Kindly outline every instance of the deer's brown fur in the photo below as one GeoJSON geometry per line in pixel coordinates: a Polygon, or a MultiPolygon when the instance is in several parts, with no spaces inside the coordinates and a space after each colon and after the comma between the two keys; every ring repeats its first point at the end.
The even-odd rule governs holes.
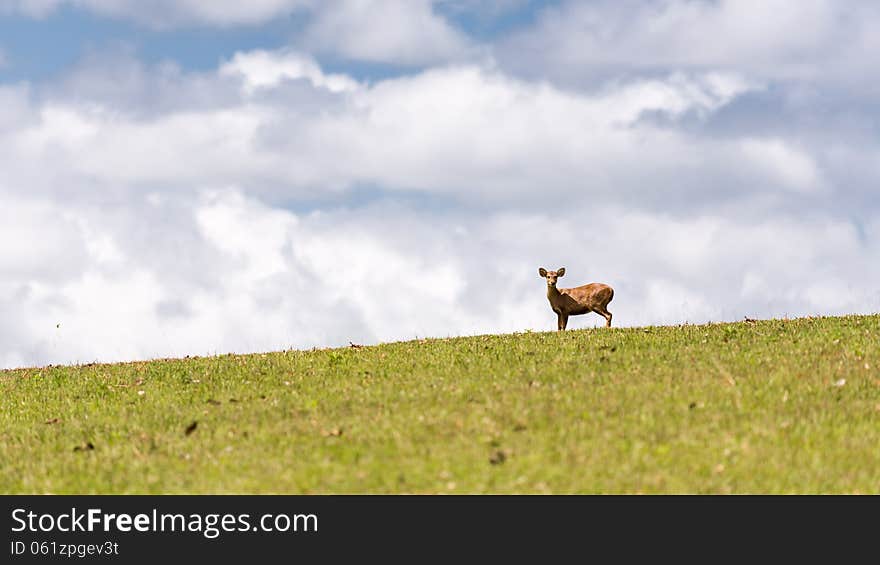
{"type": "Polygon", "coordinates": [[[606,321],[606,327],[611,327],[612,314],[608,311],[607,306],[613,298],[614,292],[610,286],[602,283],[592,283],[572,288],[557,288],[557,279],[565,275],[565,268],[561,268],[556,271],[548,271],[542,267],[539,271],[539,275],[547,280],[547,296],[551,307],[558,317],[558,330],[562,331],[566,328],[569,316],[585,314],[594,312],[604,317],[606,321]]]}

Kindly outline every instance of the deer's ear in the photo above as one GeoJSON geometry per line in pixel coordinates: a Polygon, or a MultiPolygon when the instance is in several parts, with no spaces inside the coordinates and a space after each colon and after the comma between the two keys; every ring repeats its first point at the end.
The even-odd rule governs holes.
{"type": "Polygon", "coordinates": [[[560,277],[564,276],[565,272],[565,268],[564,267],[557,269],[557,276],[560,277]]]}
{"type": "Polygon", "coordinates": [[[545,268],[542,267],[538,269],[539,276],[543,278],[544,278],[547,276],[547,272],[545,268]]]}

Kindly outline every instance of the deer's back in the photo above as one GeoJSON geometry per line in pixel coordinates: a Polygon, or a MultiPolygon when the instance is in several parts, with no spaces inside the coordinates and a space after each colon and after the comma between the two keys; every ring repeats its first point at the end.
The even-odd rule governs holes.
{"type": "Polygon", "coordinates": [[[579,304],[587,308],[600,307],[604,308],[613,298],[614,291],[609,285],[601,283],[590,283],[578,287],[566,289],[561,289],[561,292],[568,295],[579,304]]]}

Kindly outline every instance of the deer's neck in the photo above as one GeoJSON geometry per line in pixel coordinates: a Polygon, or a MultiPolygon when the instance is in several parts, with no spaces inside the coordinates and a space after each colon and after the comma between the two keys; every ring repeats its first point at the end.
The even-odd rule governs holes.
{"type": "Polygon", "coordinates": [[[547,290],[547,297],[551,302],[555,302],[561,295],[560,291],[556,286],[552,286],[548,285],[547,290]]]}

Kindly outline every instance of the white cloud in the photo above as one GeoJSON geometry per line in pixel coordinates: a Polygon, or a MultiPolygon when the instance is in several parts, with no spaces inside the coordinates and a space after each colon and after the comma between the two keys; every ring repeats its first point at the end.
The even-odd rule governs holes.
{"type": "Polygon", "coordinates": [[[315,16],[306,29],[302,44],[309,49],[346,58],[366,61],[416,65],[471,58],[479,55],[479,49],[461,32],[447,22],[433,10],[433,3],[429,0],[341,0],[332,4],[325,4],[315,12],[315,16]]]}
{"type": "Polygon", "coordinates": [[[695,69],[733,69],[765,78],[821,80],[865,79],[859,74],[874,66],[872,52],[876,45],[878,6],[868,1],[840,2],[829,0],[599,0],[592,2],[571,1],[544,9],[537,25],[510,36],[496,48],[496,55],[511,68],[572,83],[607,74],[695,69]]]}
{"type": "Polygon", "coordinates": [[[0,13],[12,13],[19,12],[34,17],[43,17],[54,10],[66,0],[0,0],[0,13]]]}
{"type": "MultiPolygon", "coordinates": [[[[40,183],[50,187],[62,176],[70,183],[84,182],[106,186],[214,186],[233,183],[277,197],[302,198],[367,184],[389,190],[442,195],[456,200],[512,204],[527,202],[540,205],[543,189],[579,202],[599,197],[611,201],[660,190],[675,177],[675,190],[698,201],[707,194],[699,175],[723,171],[727,188],[749,191],[775,158],[741,149],[729,141],[698,139],[673,128],[656,126],[644,117],[661,114],[674,122],[692,115],[702,120],[757,85],[734,74],[709,73],[613,83],[596,94],[577,93],[511,78],[497,71],[475,66],[449,67],[362,86],[344,75],[327,75],[309,58],[288,51],[240,53],[221,66],[216,76],[190,76],[159,70],[158,86],[137,78],[134,89],[112,77],[138,75],[115,70],[109,79],[84,69],[90,82],[108,86],[94,91],[63,86],[82,82],[71,78],[35,112],[41,118],[10,138],[8,157],[11,163],[51,161],[54,166],[34,174],[48,176],[40,183]],[[150,114],[137,110],[143,90],[170,101],[150,114]],[[212,101],[200,107],[189,107],[190,92],[212,91],[212,101]],[[646,175],[654,178],[654,187],[643,186],[646,175]],[[729,152],[736,151],[739,162],[729,163],[729,152]]],[[[775,140],[776,156],[787,159],[785,176],[759,188],[774,191],[779,183],[804,181],[810,157],[775,140]]]]}
{"type": "Polygon", "coordinates": [[[32,119],[34,114],[30,98],[31,92],[27,84],[7,85],[0,84],[0,136],[4,132],[17,132],[32,119]]]}
{"type": "Polygon", "coordinates": [[[314,88],[323,88],[335,93],[352,90],[358,88],[358,83],[346,75],[336,74],[325,75],[314,59],[292,51],[273,52],[258,50],[245,53],[237,53],[230,61],[223,64],[218,71],[220,76],[228,76],[242,79],[245,94],[251,95],[257,90],[277,87],[284,80],[306,79],[314,88]]]}
{"type": "Polygon", "coordinates": [[[32,0],[3,0],[0,10],[19,12],[34,17],[46,17],[64,4],[89,10],[101,15],[138,21],[156,27],[166,27],[191,24],[203,24],[221,26],[256,24],[263,23],[273,18],[284,16],[310,6],[312,0],[251,0],[244,2],[232,0],[32,0]]]}
{"type": "Polygon", "coordinates": [[[816,165],[810,157],[803,152],[792,147],[783,140],[777,139],[768,139],[764,140],[746,140],[742,142],[743,155],[757,167],[767,168],[767,172],[778,180],[780,185],[789,187],[796,191],[810,192],[821,188],[821,175],[816,165]]]}
{"type": "Polygon", "coordinates": [[[191,25],[223,27],[263,24],[295,14],[304,16],[304,29],[295,33],[294,40],[299,47],[343,59],[405,65],[422,65],[448,61],[458,61],[487,56],[487,50],[476,43],[436,11],[433,0],[336,0],[329,2],[310,0],[209,0],[0,0],[0,12],[22,13],[31,17],[44,18],[65,5],[87,10],[102,16],[130,20],[158,29],[166,29],[191,25]]]}
{"type": "MultiPolygon", "coordinates": [[[[0,0],[0,12],[17,12],[39,18],[46,17],[65,4],[108,17],[131,20],[159,29],[193,25],[225,27],[262,24],[294,14],[303,15],[306,19],[305,30],[296,34],[296,42],[302,48],[344,59],[406,65],[418,65],[475,58],[485,53],[469,37],[437,13],[431,0],[335,0],[331,2],[317,2],[313,0],[209,0],[0,0]]],[[[258,61],[249,61],[252,72],[258,61]]]]}

